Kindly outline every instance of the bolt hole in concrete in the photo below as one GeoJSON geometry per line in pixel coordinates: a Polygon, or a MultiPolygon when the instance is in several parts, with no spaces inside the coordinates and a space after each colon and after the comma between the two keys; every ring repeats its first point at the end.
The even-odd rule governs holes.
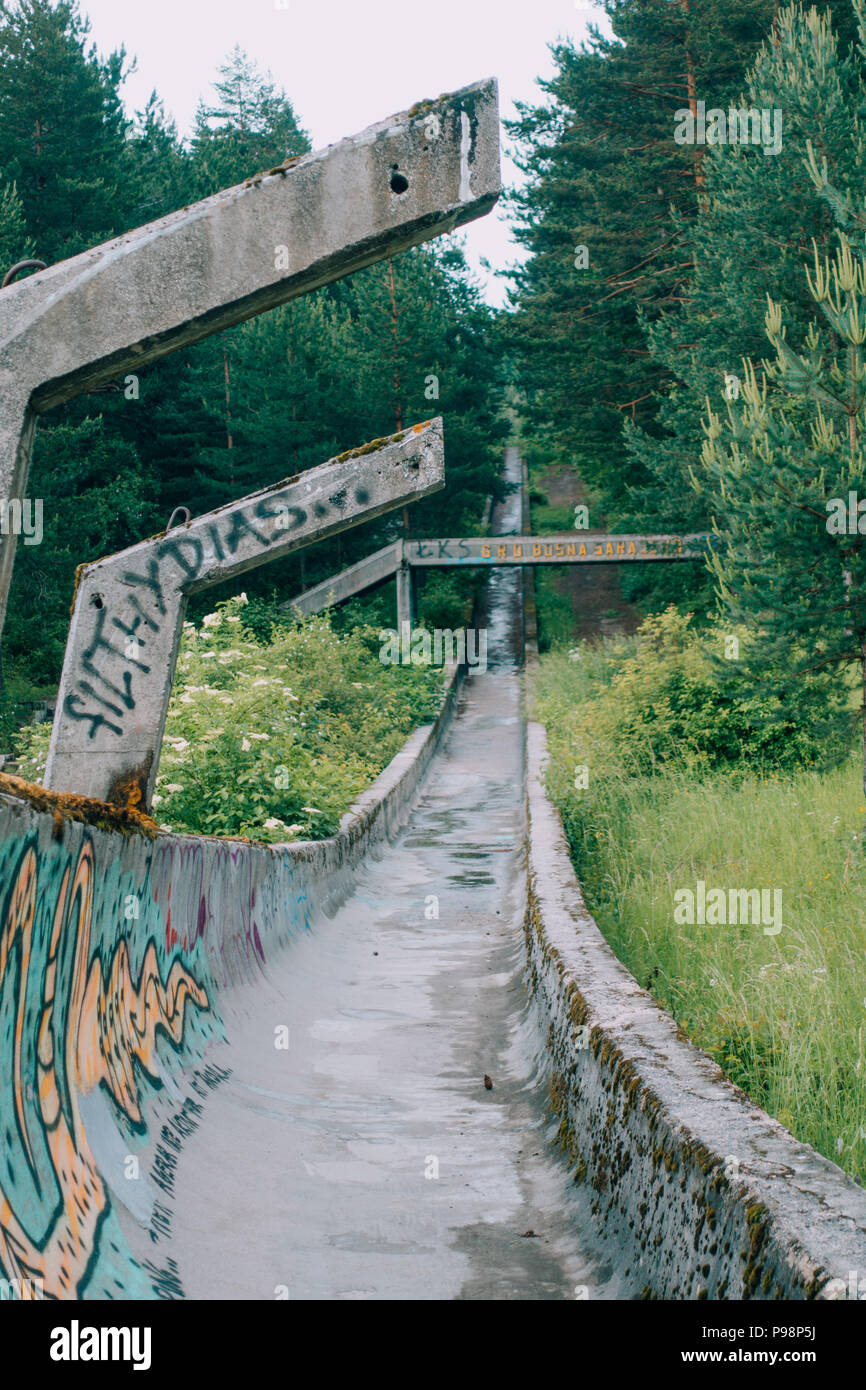
{"type": "Polygon", "coordinates": [[[409,184],[408,180],[403,174],[398,171],[393,173],[390,182],[391,189],[394,193],[399,195],[403,194],[408,190],[409,184]]]}

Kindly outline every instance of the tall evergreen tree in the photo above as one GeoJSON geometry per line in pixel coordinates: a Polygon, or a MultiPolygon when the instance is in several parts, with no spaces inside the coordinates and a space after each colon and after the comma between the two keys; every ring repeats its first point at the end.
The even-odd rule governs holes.
{"type": "Polygon", "coordinates": [[[88,42],[89,24],[80,14],[77,0],[0,0],[0,180],[16,183],[37,255],[51,264],[127,228],[129,167],[126,140],[128,125],[118,91],[124,76],[125,53],[122,49],[102,59],[88,42]]]}
{"type": "MultiPolygon", "coordinates": [[[[803,257],[813,240],[825,252],[833,239],[833,216],[806,168],[806,152],[810,139],[825,153],[836,176],[845,184],[861,179],[866,171],[858,136],[859,66],[857,55],[842,55],[828,15],[793,5],[780,12],[774,38],[761,49],[738,106],[782,112],[781,152],[766,158],[761,149],[721,144],[708,148],[704,164],[705,185],[699,217],[682,229],[682,242],[695,266],[683,309],[645,326],[651,357],[673,382],[660,400],[657,419],[645,430],[626,422],[624,437],[631,478],[647,480],[632,487],[619,512],[624,524],[664,531],[702,529],[708,522],[706,499],[689,488],[689,478],[699,453],[700,421],[708,400],[716,405],[737,388],[744,358],[759,359],[766,346],[764,319],[768,287],[784,309],[789,331],[803,334],[814,309],[802,272],[803,257]]],[[[654,604],[688,595],[693,602],[704,590],[697,570],[684,585],[684,576],[655,573],[625,577],[628,592],[654,604]]]]}
{"type": "Polygon", "coordinates": [[[363,386],[364,418],[381,434],[440,413],[446,418],[448,490],[412,507],[411,526],[416,534],[456,534],[477,524],[484,498],[495,490],[502,443],[507,430],[500,416],[503,382],[492,336],[496,318],[471,280],[462,249],[457,243],[417,248],[353,277],[349,284],[356,326],[346,366],[363,386]]]}
{"type": "MultiPolygon", "coordinates": [[[[705,200],[711,147],[676,143],[677,111],[729,106],[778,14],[778,0],[604,0],[613,37],[594,31],[581,49],[569,42],[554,45],[555,76],[541,85],[545,101],[523,106],[509,127],[527,183],[512,197],[517,239],[530,255],[516,273],[508,336],[531,430],[558,458],[572,462],[592,488],[612,525],[631,521],[628,487],[652,481],[644,455],[623,450],[623,430],[664,433],[657,421],[658,409],[676,380],[679,361],[656,353],[645,335],[690,302],[696,254],[687,234],[705,200]]],[[[845,51],[855,35],[850,0],[828,0],[845,51]]]]}
{"type": "Polygon", "coordinates": [[[132,224],[139,225],[157,219],[184,206],[196,197],[191,158],[179,138],[175,122],[168,117],[157,93],[153,91],[143,111],[136,113],[133,132],[129,144],[134,177],[134,200],[132,208],[132,224]]]}
{"type": "MultiPolygon", "coordinates": [[[[762,370],[748,362],[741,401],[729,404],[726,417],[709,410],[701,466],[694,471],[694,486],[705,494],[722,542],[712,565],[720,594],[734,620],[747,623],[751,639],[742,660],[745,675],[767,694],[767,713],[784,720],[789,711],[811,707],[815,716],[838,728],[850,715],[846,668],[859,667],[864,719],[864,791],[866,778],[866,498],[862,497],[866,475],[866,248],[866,204],[861,173],[850,189],[834,180],[829,154],[809,148],[809,168],[814,185],[836,218],[837,246],[833,257],[822,255],[816,243],[806,284],[819,313],[795,349],[781,305],[770,297],[765,330],[776,355],[762,370]]],[[[866,57],[866,6],[854,0],[861,31],[861,53],[866,57]]],[[[859,149],[863,134],[857,122],[852,133],[859,149]]],[[[846,740],[838,739],[830,747],[843,752],[846,740]]],[[[862,111],[864,87],[855,105],[862,111]]]]}
{"type": "Polygon", "coordinates": [[[240,47],[236,48],[219,70],[220,76],[214,85],[217,100],[211,107],[201,102],[197,111],[191,150],[200,197],[216,192],[264,169],[275,166],[310,149],[309,136],[299,125],[292,105],[286,94],[278,89],[268,75],[263,75],[240,47]]]}
{"type": "Polygon", "coordinates": [[[587,481],[619,487],[624,476],[616,444],[624,418],[647,423],[656,411],[654,395],[667,382],[667,369],[649,359],[637,315],[642,311],[651,323],[683,302],[693,265],[682,243],[682,227],[695,216],[702,184],[703,148],[675,143],[675,113],[704,99],[721,102],[736,85],[773,19],[773,0],[609,0],[604,6],[614,34],[610,40],[595,30],[584,49],[565,42],[553,47],[556,74],[540,84],[548,100],[537,107],[521,106],[519,119],[509,125],[528,183],[511,201],[517,218],[517,239],[531,255],[517,274],[512,332],[532,425],[552,439],[558,450],[577,461],[587,481]]]}

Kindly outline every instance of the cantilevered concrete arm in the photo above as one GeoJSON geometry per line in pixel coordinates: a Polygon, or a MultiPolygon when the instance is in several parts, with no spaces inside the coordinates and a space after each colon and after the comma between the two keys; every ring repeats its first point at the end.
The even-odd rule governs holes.
{"type": "MultiPolygon", "coordinates": [[[[19,282],[0,292],[0,499],[25,495],[34,414],[200,339],[488,212],[500,193],[497,87],[491,80],[412,108],[326,149],[295,160],[19,282]]],[[[0,541],[0,629],[3,621],[14,552],[14,535],[0,541]]]]}
{"type": "Polygon", "coordinates": [[[141,544],[85,567],[80,574],[61,680],[46,773],[47,788],[76,793],[145,810],[152,796],[187,596],[441,488],[444,484],[444,457],[441,419],[408,430],[375,448],[368,446],[206,515],[141,544]]]}

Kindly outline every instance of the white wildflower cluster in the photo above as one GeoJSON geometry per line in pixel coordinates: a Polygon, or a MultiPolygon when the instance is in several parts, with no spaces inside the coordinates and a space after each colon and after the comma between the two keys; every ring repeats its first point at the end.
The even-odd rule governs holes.
{"type": "Polygon", "coordinates": [[[398,749],[410,726],[394,700],[394,679],[383,680],[380,665],[360,634],[333,632],[328,618],[319,616],[298,624],[276,625],[267,641],[247,630],[242,612],[248,598],[243,593],[184,626],[153,805],[177,829],[217,835],[242,835],[276,844],[333,833],[344,811],[398,749]]]}

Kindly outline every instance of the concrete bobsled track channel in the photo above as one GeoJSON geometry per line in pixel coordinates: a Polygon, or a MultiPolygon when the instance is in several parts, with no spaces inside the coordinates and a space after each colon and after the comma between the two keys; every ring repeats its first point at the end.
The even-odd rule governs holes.
{"type": "MultiPolygon", "coordinates": [[[[274,847],[154,832],[135,814],[0,779],[0,1280],[20,1298],[439,1299],[826,1298],[866,1262],[866,1193],[751,1104],[689,1043],[612,955],[582,903],[556,815],[542,788],[543,730],[524,724],[520,667],[523,621],[521,570],[499,568],[489,576],[487,669],[452,674],[440,718],[414,736],[326,843],[274,847]]],[[[498,532],[519,530],[520,498],[514,493],[493,518],[498,532]]],[[[519,458],[507,451],[506,475],[519,480],[519,458]]]]}
{"type": "MultiPolygon", "coordinates": [[[[150,839],[87,816],[77,820],[47,794],[43,804],[4,783],[0,827],[5,908],[0,937],[0,1134],[0,1273],[27,1294],[67,1297],[554,1299],[618,1288],[578,1234],[581,1200],[551,1142],[545,1087],[535,1074],[544,1046],[524,992],[524,737],[518,669],[522,636],[519,571],[501,569],[490,578],[488,667],[453,685],[459,707],[412,798],[393,764],[367,798],[375,803],[390,779],[403,829],[360,844],[351,816],[342,848],[291,852],[177,836],[150,839]]],[[[501,507],[497,528],[517,529],[519,498],[501,507]]],[[[424,763],[421,733],[406,748],[409,761],[424,763]]]]}
{"type": "MultiPolygon", "coordinates": [[[[454,727],[430,770],[404,833],[357,876],[353,893],[336,914],[276,960],[265,981],[233,990],[225,1008],[231,1044],[217,1061],[233,1073],[211,1096],[200,1126],[185,1144],[174,1181],[178,1236],[172,1247],[182,1288],[192,1297],[272,1298],[278,1285],[299,1299],[572,1298],[578,1284],[598,1293],[603,1277],[583,1253],[572,1219],[574,1185],[546,1139],[544,1095],[533,1083],[533,1056],[541,1042],[527,1017],[523,987],[523,733],[516,671],[504,665],[467,680],[454,727]],[[289,1050],[276,1050],[273,1031],[283,1023],[290,1031],[289,1050]]],[[[509,572],[501,588],[513,590],[518,577],[509,572]]]]}
{"type": "MultiPolygon", "coordinates": [[[[466,674],[455,719],[397,838],[361,864],[343,906],[273,960],[265,977],[231,990],[222,1003],[230,1043],[210,1057],[231,1074],[210,1096],[200,1124],[184,1143],[175,1174],[171,1257],[186,1296],[264,1299],[283,1289],[292,1299],[574,1299],[576,1288],[598,1297],[612,1276],[579,1239],[578,1194],[548,1137],[549,1113],[535,1067],[543,1046],[523,989],[525,888],[524,730],[518,669],[522,638],[519,570],[498,570],[493,576],[484,616],[491,656],[485,673],[466,674]],[[287,1028],[289,1048],[275,1047],[275,1029],[287,1028]]],[[[518,529],[519,496],[500,507],[496,529],[518,529]]],[[[510,452],[506,473],[518,483],[520,466],[510,452]]]]}

